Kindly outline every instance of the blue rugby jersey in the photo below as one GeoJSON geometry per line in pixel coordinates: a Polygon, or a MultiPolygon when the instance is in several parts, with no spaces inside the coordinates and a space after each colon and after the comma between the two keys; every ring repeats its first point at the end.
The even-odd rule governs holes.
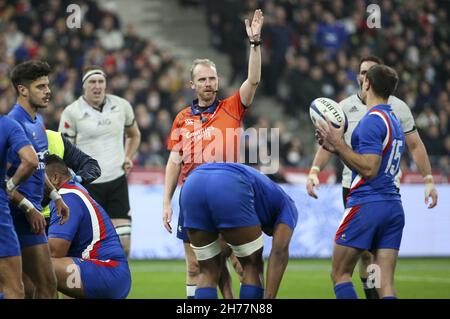
{"type": "Polygon", "coordinates": [[[71,180],[63,185],[59,191],[60,194],[70,210],[70,219],[63,225],[59,225],[59,218],[56,213],[56,209],[53,202],[50,202],[51,218],[48,235],[49,238],[61,238],[72,242],[68,254],[71,257],[77,257],[85,259],[110,260],[127,262],[127,260],[121,245],[119,238],[111,221],[104,209],[93,200],[84,187],[80,184],[71,180]]]}
{"type": "Polygon", "coordinates": [[[353,150],[357,153],[362,154],[375,154],[381,156],[382,158],[378,172],[376,176],[370,180],[366,180],[354,170],[352,172],[352,182],[349,195],[347,199],[346,207],[352,207],[360,204],[377,201],[396,200],[400,200],[400,195],[395,185],[395,177],[399,170],[400,166],[400,161],[405,145],[405,137],[400,123],[394,114],[390,106],[382,104],[372,107],[361,120],[353,132],[351,140],[353,150]]]}
{"type": "MultiPolygon", "coordinates": [[[[38,156],[39,161],[39,165],[37,169],[30,178],[19,186],[18,191],[26,197],[39,211],[42,210],[41,203],[44,195],[45,173],[45,158],[48,153],[48,141],[43,120],[41,115],[37,114],[35,119],[32,119],[31,117],[23,107],[16,103],[8,115],[8,117],[12,118],[20,124],[24,131],[30,143],[34,148],[38,156]]],[[[11,150],[8,153],[8,162],[12,164],[7,173],[10,178],[15,172],[20,164],[20,160],[16,153],[11,150]]],[[[23,213],[19,208],[11,204],[10,207],[13,215],[23,213]]]]}

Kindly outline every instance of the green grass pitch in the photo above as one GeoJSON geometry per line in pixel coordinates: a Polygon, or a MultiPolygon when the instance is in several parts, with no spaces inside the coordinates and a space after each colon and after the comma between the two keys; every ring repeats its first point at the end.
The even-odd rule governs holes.
{"type": "MultiPolygon", "coordinates": [[[[403,258],[398,261],[396,275],[396,287],[399,298],[427,298],[450,299],[450,258],[407,259],[403,258]]],[[[183,260],[147,260],[143,261],[130,261],[133,284],[128,298],[145,299],[168,299],[172,298],[181,299],[185,298],[185,265],[183,260]]],[[[323,299],[334,298],[334,295],[329,274],[332,261],[325,259],[292,259],[289,263],[281,284],[278,298],[297,299],[323,299]]],[[[353,280],[359,298],[364,298],[364,295],[357,270],[355,270],[353,280]]],[[[239,295],[239,284],[237,278],[233,273],[233,283],[235,296],[239,295]]]]}

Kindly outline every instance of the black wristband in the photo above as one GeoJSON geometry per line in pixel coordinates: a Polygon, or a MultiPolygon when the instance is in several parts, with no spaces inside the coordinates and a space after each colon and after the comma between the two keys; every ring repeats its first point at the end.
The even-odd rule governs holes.
{"type": "Polygon", "coordinates": [[[251,40],[249,41],[252,47],[255,47],[260,45],[261,44],[261,40],[255,40],[253,41],[251,40]]]}

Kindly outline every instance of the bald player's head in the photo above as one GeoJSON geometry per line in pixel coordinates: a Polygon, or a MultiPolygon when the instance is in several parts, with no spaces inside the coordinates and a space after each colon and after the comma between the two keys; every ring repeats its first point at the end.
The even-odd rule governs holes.
{"type": "Polygon", "coordinates": [[[55,188],[59,189],[61,185],[65,183],[69,178],[70,180],[71,175],[67,166],[61,158],[56,155],[49,155],[46,159],[46,173],[50,181],[54,186],[55,188]]]}

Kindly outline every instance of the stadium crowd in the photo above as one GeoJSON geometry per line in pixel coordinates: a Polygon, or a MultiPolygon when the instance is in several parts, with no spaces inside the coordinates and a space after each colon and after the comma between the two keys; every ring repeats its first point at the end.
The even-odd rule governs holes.
{"type": "MultiPolygon", "coordinates": [[[[343,0],[331,1],[285,0],[269,1],[247,0],[241,1],[223,0],[219,1],[197,1],[207,14],[212,46],[229,55],[232,74],[222,88],[222,96],[227,96],[230,87],[246,75],[247,44],[242,20],[259,7],[263,9],[266,21],[263,31],[263,61],[262,88],[257,95],[261,98],[265,95],[274,97],[282,103],[286,116],[294,117],[306,125],[310,125],[308,111],[309,104],[315,97],[326,96],[339,101],[357,90],[356,74],[360,57],[375,53],[402,76],[396,94],[410,106],[434,167],[448,176],[450,172],[450,75],[450,26],[448,19],[450,12],[450,3],[433,0],[380,1],[382,29],[368,29],[366,8],[369,2],[362,0],[352,2],[352,6],[345,5],[343,0]]],[[[142,141],[135,165],[147,167],[163,167],[167,159],[166,141],[174,116],[192,100],[192,93],[187,85],[188,69],[170,52],[158,48],[152,40],[140,38],[133,25],[123,25],[117,14],[99,7],[94,0],[76,1],[81,5],[84,18],[81,28],[67,29],[65,8],[72,1],[58,0],[0,0],[0,114],[7,113],[17,97],[9,79],[9,72],[17,63],[30,59],[48,60],[54,71],[51,77],[53,95],[51,106],[43,114],[48,128],[57,130],[61,111],[81,94],[81,71],[83,66],[92,64],[101,65],[107,74],[109,91],[128,100],[134,108],[136,119],[142,134],[142,141]]],[[[282,121],[273,122],[250,114],[245,124],[260,127],[280,127],[281,135],[280,155],[283,166],[308,168],[311,163],[313,154],[305,154],[301,137],[292,132],[285,132],[282,121]]],[[[411,162],[406,156],[404,164],[414,171],[411,162]]],[[[307,126],[303,131],[313,135],[313,128],[307,126]]]]}
{"type": "MultiPolygon", "coordinates": [[[[395,68],[401,76],[396,95],[410,106],[421,136],[425,143],[434,168],[439,168],[448,176],[450,164],[450,99],[450,26],[448,19],[450,12],[450,1],[393,1],[387,0],[379,1],[381,13],[381,29],[369,28],[367,22],[370,13],[366,12],[367,6],[374,1],[357,0],[350,3],[342,0],[331,1],[287,0],[265,1],[252,0],[240,1],[225,0],[221,1],[205,1],[208,24],[212,30],[211,44],[229,55],[232,70],[231,83],[240,75],[245,74],[245,51],[246,45],[241,20],[256,8],[264,8],[266,22],[263,31],[263,94],[276,97],[284,106],[285,114],[300,119],[309,117],[308,108],[314,97],[325,96],[340,101],[357,91],[356,78],[360,57],[374,54],[382,58],[385,63],[395,68]]],[[[285,165],[294,166],[298,163],[304,164],[311,160],[301,161],[302,153],[301,141],[295,135],[284,144],[284,149],[288,149],[283,159],[285,165]]],[[[408,157],[403,164],[414,170],[408,157]]],[[[309,126],[305,132],[313,132],[313,128],[309,126]]],[[[302,123],[310,126],[309,119],[302,123]]]]}

